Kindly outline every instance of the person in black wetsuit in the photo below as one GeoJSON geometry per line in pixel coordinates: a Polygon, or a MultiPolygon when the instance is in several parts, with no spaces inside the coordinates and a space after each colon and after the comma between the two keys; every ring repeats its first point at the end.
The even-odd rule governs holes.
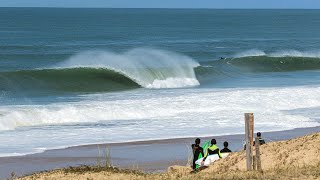
{"type": "Polygon", "coordinates": [[[200,154],[201,152],[202,156],[204,156],[203,149],[200,145],[200,141],[201,142],[199,138],[198,137],[195,141],[195,144],[192,144],[193,156],[193,169],[196,169],[196,166],[195,162],[197,161],[200,154]]]}
{"type": "MultiPolygon", "coordinates": [[[[261,137],[261,132],[259,132],[258,131],[257,136],[259,138],[259,142],[261,146],[262,145],[265,144],[265,140],[261,137]]],[[[255,142],[252,144],[255,145],[255,142]]]]}
{"type": "Polygon", "coordinates": [[[216,139],[212,139],[211,142],[211,146],[209,147],[208,148],[201,164],[202,165],[203,165],[206,159],[209,155],[218,154],[219,158],[222,158],[219,147],[216,145],[216,139]]]}
{"type": "Polygon", "coordinates": [[[228,153],[232,152],[228,147],[228,142],[226,141],[223,143],[224,147],[220,152],[223,153],[228,153]]]}
{"type": "MultiPolygon", "coordinates": [[[[265,144],[265,140],[261,137],[261,132],[259,132],[258,131],[257,136],[259,138],[259,142],[261,146],[262,145],[265,144]]],[[[246,144],[244,144],[244,150],[246,150],[246,144]]],[[[255,146],[255,141],[253,141],[253,146],[255,146]]]]}

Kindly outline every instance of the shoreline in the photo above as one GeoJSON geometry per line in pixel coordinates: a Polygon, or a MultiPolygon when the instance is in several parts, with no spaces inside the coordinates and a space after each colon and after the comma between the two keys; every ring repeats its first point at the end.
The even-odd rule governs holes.
{"type": "MultiPolygon", "coordinates": [[[[66,167],[70,166],[89,165],[97,164],[98,158],[98,146],[100,149],[100,156],[103,156],[103,152],[107,147],[111,154],[111,161],[113,165],[121,168],[138,169],[149,173],[165,171],[169,166],[176,165],[186,165],[190,150],[189,146],[194,142],[195,137],[190,137],[186,138],[178,138],[157,140],[139,141],[119,143],[111,143],[74,146],[66,148],[46,150],[41,153],[32,154],[20,156],[14,156],[0,157],[0,177],[10,177],[11,172],[15,172],[19,176],[21,176],[37,172],[66,167]]],[[[290,130],[267,132],[261,133],[267,142],[285,140],[317,132],[320,132],[320,126],[304,128],[298,128],[290,130]]],[[[220,147],[224,141],[228,141],[230,149],[234,151],[242,150],[242,143],[244,138],[244,134],[235,134],[233,135],[215,136],[201,137],[202,143],[206,140],[213,138],[217,139],[218,145],[220,147]]]]}

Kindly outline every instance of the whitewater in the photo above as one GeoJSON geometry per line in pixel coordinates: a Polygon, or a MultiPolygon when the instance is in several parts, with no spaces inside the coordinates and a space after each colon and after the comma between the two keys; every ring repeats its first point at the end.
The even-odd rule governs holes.
{"type": "Polygon", "coordinates": [[[156,139],[186,137],[192,137],[195,133],[199,136],[234,134],[243,132],[243,119],[243,112],[254,112],[256,120],[255,128],[259,131],[269,131],[318,126],[320,125],[319,113],[320,87],[300,87],[298,88],[277,88],[255,89],[227,89],[211,90],[207,89],[195,90],[177,90],[180,92],[169,90],[158,92],[147,90],[139,92],[115,93],[108,97],[102,94],[82,96],[80,102],[68,103],[58,103],[47,105],[11,106],[1,107],[2,119],[0,126],[1,130],[16,129],[16,131],[8,131],[1,134],[2,150],[1,155],[10,155],[11,150],[4,147],[14,140],[15,153],[34,153],[40,150],[84,144],[121,142],[156,139]],[[37,143],[30,143],[37,140],[37,143]],[[23,146],[23,149],[17,148],[23,146]]]}

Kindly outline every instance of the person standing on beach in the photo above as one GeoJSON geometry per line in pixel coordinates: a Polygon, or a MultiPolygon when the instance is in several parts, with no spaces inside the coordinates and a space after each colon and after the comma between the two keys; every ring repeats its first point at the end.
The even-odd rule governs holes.
{"type": "Polygon", "coordinates": [[[204,163],[206,159],[209,155],[217,154],[219,157],[220,158],[222,158],[219,147],[216,145],[217,141],[216,143],[216,139],[212,139],[211,141],[211,145],[207,150],[202,162],[201,161],[201,165],[204,165],[204,163]]]}
{"type": "Polygon", "coordinates": [[[226,141],[223,143],[224,147],[220,152],[223,153],[228,153],[232,152],[228,147],[228,142],[226,141]]]}
{"type": "MultiPolygon", "coordinates": [[[[259,132],[258,131],[257,136],[259,140],[260,145],[261,145],[265,144],[265,140],[261,137],[261,132],[259,132]]],[[[255,141],[254,144],[252,145],[255,145],[255,141]]]]}
{"type": "MultiPolygon", "coordinates": [[[[261,137],[261,132],[259,132],[258,131],[257,136],[259,140],[260,145],[261,145],[265,144],[265,140],[261,137]]],[[[244,144],[244,150],[246,150],[246,144],[244,144]]],[[[255,141],[253,141],[253,146],[255,146],[255,141]]]]}
{"type": "Polygon", "coordinates": [[[202,154],[202,158],[204,156],[203,149],[200,145],[200,141],[201,142],[199,138],[198,137],[195,141],[195,144],[192,144],[193,156],[194,154],[193,159],[193,169],[196,169],[196,165],[195,163],[198,159],[200,154],[202,154]]]}

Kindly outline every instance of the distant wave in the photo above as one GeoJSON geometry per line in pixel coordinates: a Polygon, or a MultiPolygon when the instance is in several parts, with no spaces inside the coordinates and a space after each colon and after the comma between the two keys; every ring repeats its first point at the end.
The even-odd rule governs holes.
{"type": "Polygon", "coordinates": [[[251,57],[228,58],[222,60],[218,60],[209,62],[209,66],[203,66],[196,68],[196,72],[198,76],[204,74],[229,73],[238,72],[252,72],[256,73],[263,72],[286,72],[293,71],[316,70],[320,70],[320,58],[302,57],[280,57],[258,56],[249,56],[251,57]]]}
{"type": "Polygon", "coordinates": [[[232,57],[236,58],[249,57],[255,56],[259,56],[278,57],[303,57],[316,58],[320,58],[320,51],[300,51],[291,49],[287,50],[282,50],[273,52],[269,52],[267,53],[264,51],[257,49],[250,49],[252,50],[247,50],[236,54],[232,57]]]}
{"type": "Polygon", "coordinates": [[[233,73],[233,71],[252,72],[273,72],[290,71],[313,70],[320,70],[320,51],[307,51],[285,50],[267,53],[261,50],[256,49],[252,49],[235,54],[234,56],[223,59],[211,61],[195,69],[198,76],[203,74],[222,73],[233,73]]]}

